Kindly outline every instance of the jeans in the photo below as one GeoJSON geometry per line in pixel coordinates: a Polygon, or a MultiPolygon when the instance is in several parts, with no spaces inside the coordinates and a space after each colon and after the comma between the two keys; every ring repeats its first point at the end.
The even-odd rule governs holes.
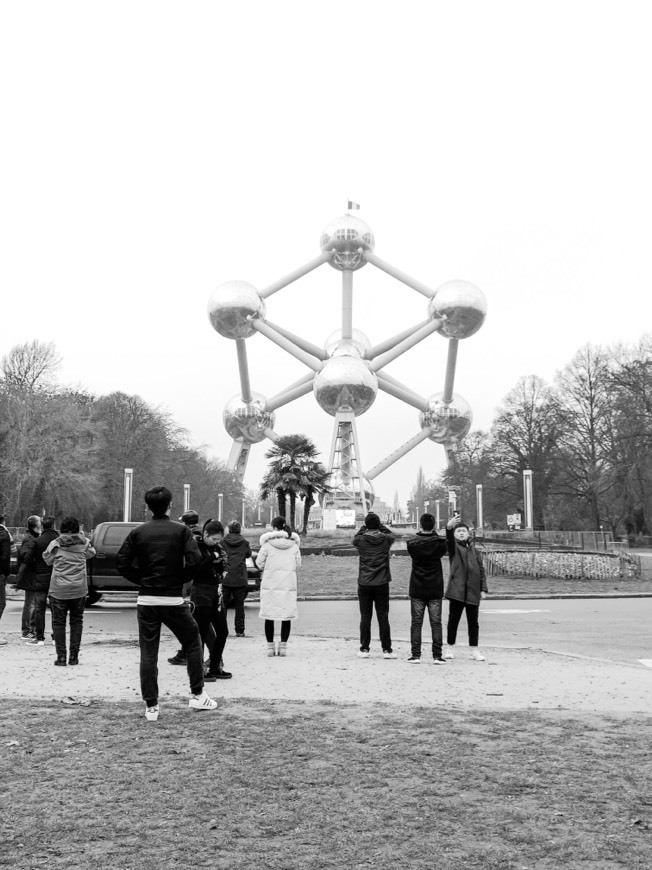
{"type": "Polygon", "coordinates": [[[388,615],[389,613],[389,583],[379,585],[367,586],[358,585],[358,595],[360,611],[360,651],[369,651],[371,636],[371,624],[374,604],[378,622],[381,645],[383,652],[392,652],[391,635],[388,615]]]}
{"type": "Polygon", "coordinates": [[[38,591],[34,590],[32,594],[32,609],[30,625],[31,625],[31,630],[34,634],[37,640],[44,640],[46,608],[47,598],[48,594],[47,591],[38,591]]]}
{"type": "Polygon", "coordinates": [[[214,635],[213,643],[210,647],[210,658],[209,673],[215,674],[219,672],[224,648],[229,633],[225,608],[218,610],[217,603],[209,605],[200,605],[196,604],[193,615],[199,629],[202,644],[206,644],[210,632],[214,635]]]}
{"type": "Polygon", "coordinates": [[[248,594],[248,587],[245,585],[241,586],[223,586],[223,598],[225,607],[233,606],[235,611],[234,625],[236,634],[244,634],[245,630],[245,617],[244,602],[248,594]]]}
{"type": "Polygon", "coordinates": [[[50,596],[52,619],[52,626],[54,637],[57,657],[65,659],[66,655],[66,622],[67,614],[70,614],[70,655],[78,655],[82,637],[85,602],[85,596],[73,599],[60,599],[50,596]]]}
{"type": "Polygon", "coordinates": [[[25,595],[21,618],[21,630],[23,637],[32,633],[32,615],[34,591],[30,589],[26,589],[24,595],[25,595]]]}
{"type": "MultiPolygon", "coordinates": [[[[270,620],[266,619],[264,622],[264,629],[267,642],[272,643],[274,639],[274,630],[275,624],[274,620],[270,620]]],[[[289,638],[291,630],[291,620],[283,620],[281,623],[281,642],[286,642],[289,638]]]]}
{"type": "Polygon", "coordinates": [[[453,600],[449,600],[449,615],[447,629],[447,643],[451,646],[455,644],[456,640],[458,626],[463,612],[466,608],[466,616],[468,628],[469,640],[469,646],[474,647],[478,647],[479,635],[479,623],[478,619],[479,611],[479,605],[472,605],[461,601],[453,600]]]}
{"type": "Polygon", "coordinates": [[[155,706],[158,702],[158,656],[160,641],[161,625],[167,626],[178,640],[187,658],[187,667],[191,693],[198,695],[203,691],[204,681],[204,673],[202,655],[202,645],[198,626],[192,615],[189,604],[185,603],[180,605],[137,605],[137,617],[139,630],[141,695],[148,706],[155,706]]]}
{"type": "Polygon", "coordinates": [[[441,619],[442,609],[442,599],[436,599],[423,600],[411,598],[410,602],[411,608],[411,627],[410,631],[411,647],[411,653],[413,657],[420,657],[421,653],[422,629],[425,611],[427,607],[432,637],[432,654],[435,659],[441,658],[442,652],[442,623],[441,619]]]}

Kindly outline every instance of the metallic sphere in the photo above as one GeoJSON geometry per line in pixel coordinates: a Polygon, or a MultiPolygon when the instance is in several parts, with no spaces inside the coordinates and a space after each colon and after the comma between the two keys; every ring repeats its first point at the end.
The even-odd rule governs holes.
{"type": "Polygon", "coordinates": [[[467,338],[478,331],[486,319],[487,307],[486,298],[480,289],[471,283],[460,280],[453,280],[442,285],[437,289],[428,306],[428,315],[432,318],[443,318],[444,322],[439,334],[447,338],[460,339],[467,338]]]}
{"type": "Polygon", "coordinates": [[[208,302],[208,315],[213,328],[221,335],[230,339],[247,338],[253,335],[255,331],[248,317],[265,319],[266,306],[255,287],[243,281],[234,280],[226,283],[216,288],[212,293],[208,302]]]}
{"type": "Polygon", "coordinates": [[[329,223],[325,228],[320,239],[321,252],[333,252],[330,263],[336,270],[356,270],[367,264],[363,255],[365,251],[374,251],[375,239],[367,224],[359,218],[347,214],[337,218],[329,223]]]}
{"type": "Polygon", "coordinates": [[[440,444],[453,445],[462,440],[469,432],[473,417],[469,403],[461,395],[453,394],[452,402],[447,404],[442,401],[443,393],[437,393],[428,398],[426,409],[418,415],[421,428],[429,430],[429,438],[433,441],[440,444]]]}
{"type": "Polygon", "coordinates": [[[366,353],[371,347],[371,343],[364,333],[356,329],[352,330],[352,339],[342,339],[342,330],[338,329],[331,333],[324,344],[324,348],[328,357],[346,355],[350,355],[364,357],[366,353]]]}
{"type": "Polygon", "coordinates": [[[315,375],[313,390],[318,403],[324,411],[333,416],[339,411],[351,411],[358,417],[371,407],[377,395],[378,385],[376,376],[358,356],[334,356],[323,364],[322,369],[315,375]]]}
{"type": "Polygon", "coordinates": [[[252,393],[252,401],[246,404],[239,395],[234,396],[227,402],[223,414],[223,420],[226,431],[233,439],[241,439],[248,443],[259,443],[265,439],[264,429],[274,429],[275,417],[274,412],[267,410],[267,402],[264,396],[257,393],[252,393]]]}

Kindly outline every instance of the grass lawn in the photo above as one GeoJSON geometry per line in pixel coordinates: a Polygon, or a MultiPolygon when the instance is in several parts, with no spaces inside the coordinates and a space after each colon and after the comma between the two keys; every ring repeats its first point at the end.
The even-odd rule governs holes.
{"type": "Polygon", "coordinates": [[[307,703],[226,701],[217,713],[195,713],[179,704],[166,704],[159,723],[146,723],[141,705],[100,703],[86,707],[7,700],[0,701],[0,807],[2,811],[0,866],[21,870],[57,867],[138,870],[203,867],[284,870],[324,868],[528,870],[643,870],[652,867],[651,720],[523,712],[497,713],[307,703]]]}

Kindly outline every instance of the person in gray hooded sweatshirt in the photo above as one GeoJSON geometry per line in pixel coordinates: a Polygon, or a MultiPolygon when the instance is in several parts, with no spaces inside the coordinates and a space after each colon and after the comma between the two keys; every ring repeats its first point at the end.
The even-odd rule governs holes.
{"type": "Polygon", "coordinates": [[[358,595],[360,612],[360,650],[357,657],[369,658],[372,612],[375,607],[384,659],[397,659],[392,649],[391,634],[389,622],[389,585],[391,578],[389,559],[390,550],[395,538],[389,529],[382,525],[379,516],[373,512],[368,512],[364,523],[353,538],[353,544],[359,551],[358,595]]]}
{"type": "Polygon", "coordinates": [[[85,602],[88,590],[86,567],[87,560],[95,556],[96,552],[88,539],[79,533],[80,529],[79,522],[75,517],[69,516],[62,521],[60,535],[49,544],[43,555],[44,562],[53,567],[49,590],[49,594],[52,614],[52,624],[57,656],[54,665],[61,666],[79,664],[79,650],[81,642],[85,602]],[[66,615],[70,613],[70,657],[66,662],[66,615]]]}

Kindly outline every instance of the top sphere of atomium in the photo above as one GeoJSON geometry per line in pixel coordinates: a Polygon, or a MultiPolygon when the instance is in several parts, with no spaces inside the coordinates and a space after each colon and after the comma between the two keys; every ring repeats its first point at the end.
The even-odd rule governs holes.
{"type": "Polygon", "coordinates": [[[464,339],[476,333],[482,326],[486,317],[487,309],[486,298],[480,289],[472,283],[460,280],[453,280],[442,285],[437,289],[428,306],[428,313],[430,318],[443,318],[443,325],[439,331],[440,335],[450,339],[464,339]]]}
{"type": "Polygon", "coordinates": [[[265,319],[266,307],[256,288],[244,281],[234,280],[221,285],[214,290],[209,298],[207,311],[210,321],[214,329],[221,335],[230,339],[248,338],[256,332],[250,319],[258,318],[265,319]]]}
{"type": "Polygon", "coordinates": [[[453,394],[451,403],[444,403],[442,391],[429,397],[427,401],[425,410],[420,413],[419,418],[420,427],[424,430],[429,430],[429,438],[436,443],[452,446],[460,442],[469,432],[473,417],[470,405],[460,394],[453,394]]]}
{"type": "Polygon", "coordinates": [[[331,266],[340,271],[348,270],[355,271],[367,264],[363,254],[368,251],[373,252],[375,245],[375,239],[368,225],[359,218],[347,214],[337,218],[329,223],[325,228],[320,239],[321,250],[325,253],[332,253],[329,261],[331,266]]]}
{"type": "Polygon", "coordinates": [[[326,361],[314,378],[313,389],[316,400],[323,410],[334,417],[339,412],[351,411],[356,416],[361,415],[371,407],[377,395],[378,385],[377,377],[359,356],[334,356],[326,361]]]}
{"type": "Polygon", "coordinates": [[[252,393],[251,402],[245,403],[239,395],[234,396],[227,402],[223,414],[223,420],[225,428],[230,437],[242,440],[250,444],[262,442],[266,438],[265,429],[274,429],[275,417],[274,411],[268,411],[265,397],[258,393],[252,393]]]}

